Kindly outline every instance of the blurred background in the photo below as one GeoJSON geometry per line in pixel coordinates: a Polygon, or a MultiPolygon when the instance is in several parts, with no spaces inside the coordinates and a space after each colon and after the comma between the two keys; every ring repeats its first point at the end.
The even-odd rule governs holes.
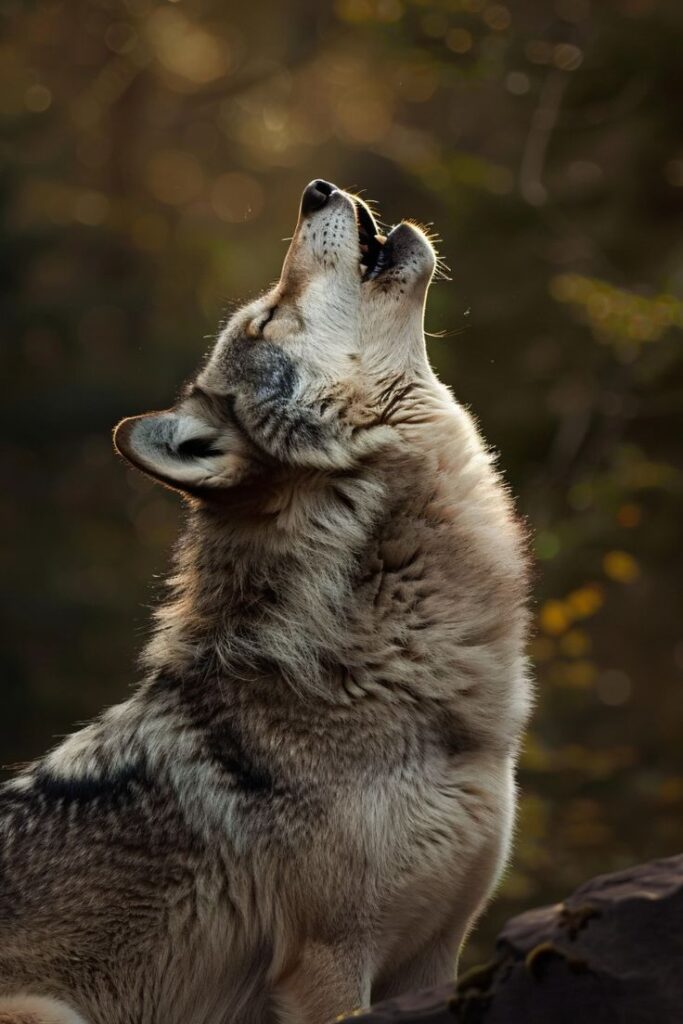
{"type": "Polygon", "coordinates": [[[683,232],[683,8],[678,0],[518,0],[509,4],[479,0],[264,0],[250,4],[224,0],[4,0],[0,50],[0,104],[4,126],[0,172],[0,280],[3,381],[3,621],[0,759],[8,766],[35,756],[79,722],[126,695],[137,675],[136,660],[182,518],[181,502],[116,461],[109,436],[118,418],[171,404],[182,380],[195,369],[225,312],[276,279],[304,184],[318,175],[375,198],[386,223],[408,216],[435,226],[453,279],[433,286],[428,314],[431,357],[440,374],[477,416],[534,532],[537,709],[522,761],[520,818],[515,856],[500,893],[468,946],[467,963],[486,955],[498,924],[515,911],[559,898],[590,876],[683,847],[683,623],[681,613],[683,232]]]}

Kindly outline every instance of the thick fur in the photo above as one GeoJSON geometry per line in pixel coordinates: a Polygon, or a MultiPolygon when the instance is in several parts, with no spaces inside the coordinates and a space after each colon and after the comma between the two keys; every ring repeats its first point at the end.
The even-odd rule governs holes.
{"type": "Polygon", "coordinates": [[[431,246],[419,230],[404,224],[391,233],[391,265],[373,280],[361,283],[355,200],[335,190],[322,207],[302,215],[276,288],[232,317],[203,369],[174,409],[125,421],[117,428],[116,446],[136,466],[187,495],[189,516],[169,591],[146,655],[146,677],[130,700],[108,711],[3,787],[0,797],[0,1022],[35,1024],[322,1024],[373,1000],[452,978],[461,941],[480,911],[505,864],[514,816],[514,765],[529,703],[524,652],[527,592],[523,541],[507,494],[471,419],[433,375],[426,360],[422,324],[424,298],[435,263],[431,246]]]}

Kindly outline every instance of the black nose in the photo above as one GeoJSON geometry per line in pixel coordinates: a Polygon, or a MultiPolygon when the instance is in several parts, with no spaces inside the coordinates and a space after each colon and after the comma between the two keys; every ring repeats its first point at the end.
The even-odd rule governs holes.
{"type": "Polygon", "coordinates": [[[302,214],[309,214],[323,207],[332,193],[337,187],[324,180],[318,179],[311,182],[304,191],[301,203],[301,210],[302,214]]]}

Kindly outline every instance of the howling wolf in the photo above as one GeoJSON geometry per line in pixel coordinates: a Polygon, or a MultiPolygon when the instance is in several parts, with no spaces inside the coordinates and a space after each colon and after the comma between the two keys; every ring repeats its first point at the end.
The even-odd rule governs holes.
{"type": "Polygon", "coordinates": [[[515,808],[514,766],[530,702],[524,648],[528,617],[525,542],[508,494],[472,420],[430,370],[425,350],[422,313],[436,258],[427,235],[403,221],[384,237],[363,201],[318,179],[305,188],[296,230],[277,285],[232,316],[200,371],[173,408],[126,419],[115,429],[115,447],[134,467],[184,495],[189,513],[166,603],[158,611],[139,689],[4,785],[0,793],[0,1023],[23,1024],[322,1024],[373,1001],[453,978],[460,945],[500,875],[508,852],[515,808]]]}

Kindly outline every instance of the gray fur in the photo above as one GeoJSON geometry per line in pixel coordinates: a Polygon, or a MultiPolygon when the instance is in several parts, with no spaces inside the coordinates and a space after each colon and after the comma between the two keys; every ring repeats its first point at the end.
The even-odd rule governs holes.
{"type": "Polygon", "coordinates": [[[514,764],[530,701],[524,654],[527,588],[522,537],[505,490],[468,415],[431,373],[424,351],[421,312],[435,257],[425,237],[410,224],[400,228],[391,271],[361,285],[354,200],[338,191],[321,210],[301,217],[277,288],[235,315],[185,398],[172,410],[124,421],[116,432],[117,447],[132,463],[187,496],[189,521],[146,657],[146,676],[131,699],[105,713],[3,787],[0,793],[0,1021],[25,1024],[316,1024],[412,986],[436,984],[453,976],[459,947],[506,862],[514,814],[514,764]]]}

